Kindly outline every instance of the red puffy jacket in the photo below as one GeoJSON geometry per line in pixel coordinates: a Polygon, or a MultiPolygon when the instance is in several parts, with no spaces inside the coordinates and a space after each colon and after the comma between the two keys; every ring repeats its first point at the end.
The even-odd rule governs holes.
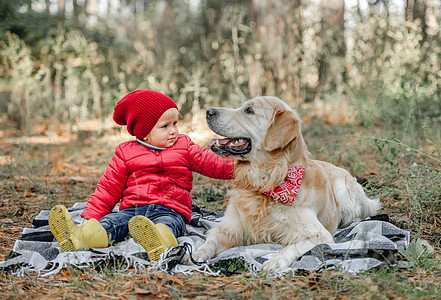
{"type": "Polygon", "coordinates": [[[135,141],[124,142],[117,147],[110,163],[104,174],[99,181],[95,191],[89,200],[81,216],[87,219],[93,218],[99,220],[105,215],[111,212],[121,199],[120,210],[130,207],[151,204],[160,204],[171,208],[180,213],[190,222],[192,201],[190,193],[192,189],[193,171],[215,179],[233,179],[234,160],[219,157],[212,152],[193,143],[188,136],[180,134],[176,142],[173,146],[161,151],[154,152],[135,141]]]}

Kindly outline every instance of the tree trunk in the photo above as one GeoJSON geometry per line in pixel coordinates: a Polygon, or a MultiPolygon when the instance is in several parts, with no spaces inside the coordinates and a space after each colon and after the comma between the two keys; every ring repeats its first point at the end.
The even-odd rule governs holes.
{"type": "Polygon", "coordinates": [[[407,21],[419,21],[421,25],[422,32],[423,38],[421,44],[427,41],[431,42],[437,34],[439,30],[439,26],[437,18],[437,10],[435,0],[407,0],[406,5],[405,15],[407,21]]]}
{"type": "Polygon", "coordinates": [[[316,99],[320,97],[324,88],[325,89],[338,90],[338,87],[343,80],[345,69],[345,60],[346,46],[344,36],[344,8],[345,10],[344,0],[322,0],[320,4],[321,18],[321,29],[319,35],[321,42],[321,51],[319,59],[319,78],[316,95],[316,99]]]}
{"type": "Polygon", "coordinates": [[[158,41],[159,47],[157,47],[158,52],[157,53],[162,56],[165,52],[164,50],[168,48],[169,43],[171,36],[172,31],[173,33],[174,21],[174,14],[171,5],[170,0],[159,0],[156,5],[156,23],[157,33],[156,37],[158,41]]]}
{"type": "Polygon", "coordinates": [[[58,0],[58,14],[63,17],[65,16],[65,10],[66,4],[65,0],[58,0]]]}
{"type": "Polygon", "coordinates": [[[300,7],[301,0],[249,0],[249,11],[250,19],[255,21],[257,40],[261,46],[260,51],[260,59],[254,58],[252,64],[249,65],[250,80],[249,84],[250,96],[252,97],[264,94],[276,94],[284,98],[289,102],[298,100],[300,96],[301,67],[302,48],[302,15],[300,7]]]}
{"type": "Polygon", "coordinates": [[[98,18],[97,14],[98,10],[98,0],[89,0],[87,3],[86,9],[87,15],[87,21],[89,26],[93,27],[97,25],[98,18]]]}
{"type": "Polygon", "coordinates": [[[73,18],[75,23],[78,23],[80,17],[81,9],[81,8],[78,3],[78,0],[72,0],[73,8],[73,18]]]}
{"type": "Polygon", "coordinates": [[[436,5],[435,0],[427,0],[426,15],[425,14],[426,32],[427,40],[432,41],[438,33],[439,31],[439,26],[437,17],[438,15],[437,9],[436,5]]]}
{"type": "Polygon", "coordinates": [[[26,8],[28,13],[32,12],[32,0],[29,0],[25,1],[26,8]]]}
{"type": "Polygon", "coordinates": [[[49,16],[50,12],[50,0],[45,0],[45,10],[46,14],[48,14],[49,16]]]}

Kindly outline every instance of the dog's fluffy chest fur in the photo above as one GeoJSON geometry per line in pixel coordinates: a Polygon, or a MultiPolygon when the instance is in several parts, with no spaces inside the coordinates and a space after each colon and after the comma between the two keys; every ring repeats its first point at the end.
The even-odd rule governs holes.
{"type": "Polygon", "coordinates": [[[231,211],[225,216],[231,216],[238,219],[234,220],[236,224],[241,224],[244,233],[242,244],[273,243],[287,245],[293,242],[296,237],[293,228],[297,222],[296,209],[292,206],[286,205],[269,198],[257,192],[253,192],[248,190],[242,190],[238,189],[230,192],[230,196],[232,200],[228,204],[227,210],[231,211]],[[237,193],[241,193],[242,197],[237,197],[233,194],[237,193]],[[242,196],[246,193],[246,197],[242,196]]]}

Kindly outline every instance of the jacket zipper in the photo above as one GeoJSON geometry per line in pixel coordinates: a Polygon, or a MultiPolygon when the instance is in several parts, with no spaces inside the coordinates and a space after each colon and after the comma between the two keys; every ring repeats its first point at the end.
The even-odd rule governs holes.
{"type": "Polygon", "coordinates": [[[155,153],[157,157],[157,161],[159,166],[159,170],[161,182],[161,186],[159,198],[160,202],[160,205],[164,205],[164,192],[165,186],[164,169],[162,157],[160,151],[156,151],[155,153]]]}

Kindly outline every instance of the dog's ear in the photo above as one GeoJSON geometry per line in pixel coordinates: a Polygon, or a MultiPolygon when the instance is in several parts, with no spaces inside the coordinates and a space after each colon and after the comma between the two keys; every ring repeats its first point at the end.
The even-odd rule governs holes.
{"type": "Polygon", "coordinates": [[[278,149],[283,148],[289,144],[299,133],[300,129],[300,120],[294,112],[287,110],[283,108],[276,108],[273,117],[273,121],[269,127],[266,134],[263,144],[264,150],[268,151],[272,151],[278,149]]]}

